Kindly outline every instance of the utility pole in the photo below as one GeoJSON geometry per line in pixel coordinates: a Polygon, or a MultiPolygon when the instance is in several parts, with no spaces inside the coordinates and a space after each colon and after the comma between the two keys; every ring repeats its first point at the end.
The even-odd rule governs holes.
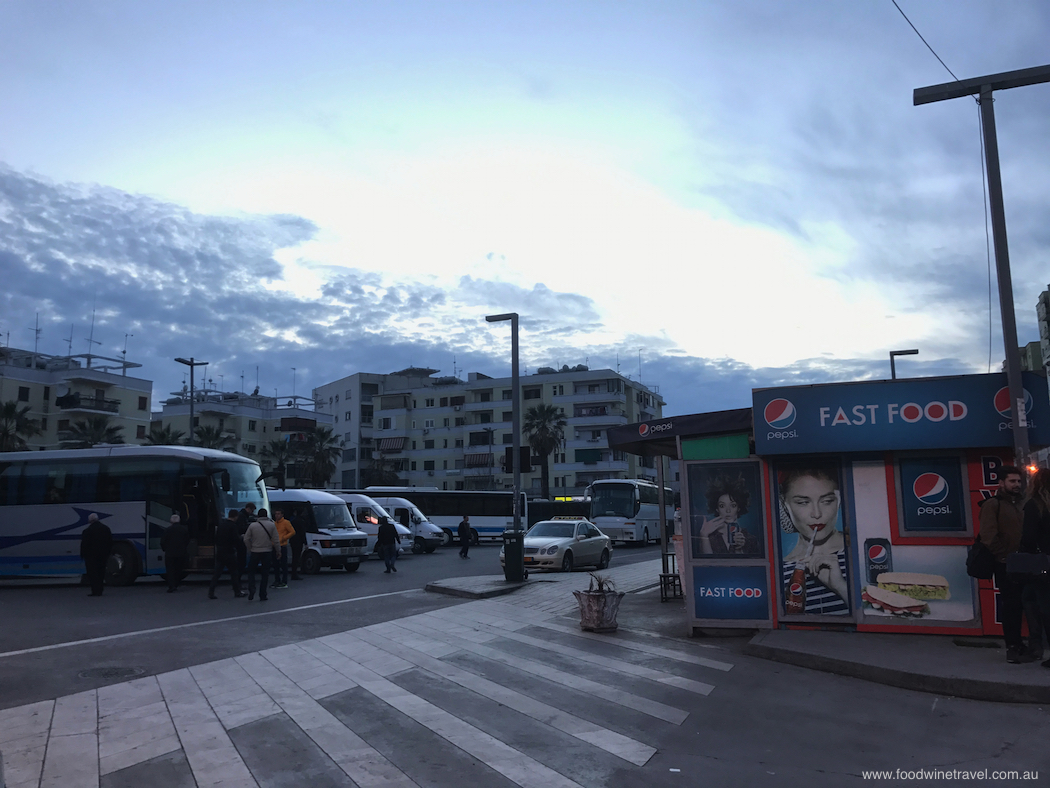
{"type": "Polygon", "coordinates": [[[978,94],[984,140],[989,199],[1004,339],[1008,386],[1010,394],[1012,430],[1016,465],[1023,468],[1027,463],[1029,444],[1024,392],[1021,374],[1008,248],[1004,205],[994,113],[994,91],[1050,82],[1050,65],[973,78],[915,89],[913,95],[914,106],[978,94]]]}

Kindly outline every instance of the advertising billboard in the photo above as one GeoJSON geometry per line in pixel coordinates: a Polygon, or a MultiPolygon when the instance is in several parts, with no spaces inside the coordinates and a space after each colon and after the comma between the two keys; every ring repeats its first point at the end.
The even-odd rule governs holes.
{"type": "Polygon", "coordinates": [[[693,592],[696,618],[715,620],[764,621],[771,618],[766,566],[718,566],[706,565],[692,567],[693,592]]]}
{"type": "Polygon", "coordinates": [[[765,541],[763,537],[763,507],[758,463],[751,462],[691,464],[687,466],[687,475],[690,528],[690,550],[693,558],[765,558],[765,541]]]}
{"type": "Polygon", "coordinates": [[[964,499],[969,491],[963,487],[961,465],[959,456],[940,457],[902,458],[899,463],[901,498],[902,530],[906,532],[968,532],[964,499]]]}
{"type": "MultiPolygon", "coordinates": [[[[1012,445],[1009,395],[1005,373],[776,388],[753,390],[753,413],[756,455],[994,447],[1012,445]]],[[[1024,372],[1025,417],[1032,446],[1050,445],[1050,403],[1046,378],[1024,372]]]]}

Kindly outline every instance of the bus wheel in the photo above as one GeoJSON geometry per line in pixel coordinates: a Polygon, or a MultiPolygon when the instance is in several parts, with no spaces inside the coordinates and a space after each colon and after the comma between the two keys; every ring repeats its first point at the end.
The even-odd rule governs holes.
{"type": "Polygon", "coordinates": [[[424,553],[426,548],[425,542],[422,537],[416,537],[413,543],[412,548],[412,553],[417,555],[424,553]]]}
{"type": "Polygon", "coordinates": [[[470,532],[471,533],[470,540],[471,545],[477,545],[479,542],[479,537],[477,531],[472,528],[470,532]]]}
{"type": "Polygon", "coordinates": [[[643,534],[643,543],[642,541],[643,546],[648,546],[650,543],[650,536],[648,528],[645,528],[643,534]]]}
{"type": "Polygon", "coordinates": [[[360,566],[360,562],[348,562],[344,565],[344,569],[348,572],[356,572],[360,566]]]}
{"type": "Polygon", "coordinates": [[[320,573],[321,567],[321,558],[319,554],[312,550],[302,553],[300,565],[302,572],[306,574],[316,574],[320,573]]]}
{"type": "Polygon", "coordinates": [[[108,586],[124,586],[132,584],[140,573],[140,562],[138,554],[132,545],[122,542],[114,545],[107,563],[105,581],[108,586]]]}
{"type": "Polygon", "coordinates": [[[451,546],[454,540],[453,532],[449,529],[444,529],[444,537],[443,546],[451,546]]]}

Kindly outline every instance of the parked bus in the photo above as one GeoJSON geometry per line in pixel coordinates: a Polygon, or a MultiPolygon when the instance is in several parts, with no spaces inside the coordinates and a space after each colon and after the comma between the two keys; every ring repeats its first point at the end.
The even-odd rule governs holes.
{"type": "MultiPolygon", "coordinates": [[[[481,538],[501,538],[504,530],[513,528],[513,508],[514,494],[510,491],[450,491],[419,487],[368,487],[368,495],[398,496],[414,503],[430,522],[442,529],[445,535],[445,545],[450,544],[457,538],[458,526],[464,515],[468,515],[472,533],[472,542],[476,543],[481,538]]],[[[524,529],[528,522],[528,507],[526,495],[521,492],[521,524],[524,529]]]]}
{"type": "Polygon", "coordinates": [[[78,553],[81,534],[93,512],[112,530],[114,542],[105,579],[109,585],[130,585],[140,574],[155,575],[165,572],[160,537],[173,514],[179,514],[190,531],[189,571],[212,571],[215,527],[230,509],[241,509],[248,503],[268,509],[268,501],[257,462],[224,451],[178,446],[119,446],[94,449],[0,453],[0,576],[80,576],[85,569],[78,553]]]}
{"type": "Polygon", "coordinates": [[[641,480],[604,479],[594,481],[587,489],[587,494],[590,499],[590,520],[604,533],[615,541],[646,545],[652,539],[659,541],[661,522],[665,528],[672,526],[674,517],[673,494],[671,488],[664,488],[664,515],[660,517],[657,485],[641,480]]]}

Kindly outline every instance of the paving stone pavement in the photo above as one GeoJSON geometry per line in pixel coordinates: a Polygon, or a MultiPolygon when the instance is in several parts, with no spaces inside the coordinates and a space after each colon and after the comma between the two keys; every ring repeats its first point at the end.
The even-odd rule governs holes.
{"type": "MultiPolygon", "coordinates": [[[[674,703],[683,695],[704,698],[732,665],[682,648],[668,648],[657,638],[616,639],[581,631],[562,615],[577,608],[570,591],[587,586],[586,573],[539,577],[512,596],[482,600],[29,705],[0,711],[0,742],[7,788],[156,786],[377,786],[464,785],[569,788],[645,766],[666,726],[680,726],[689,714],[674,703]],[[528,693],[530,682],[558,689],[565,701],[550,703],[551,693],[528,693]]],[[[608,571],[623,592],[652,586],[659,562],[653,560],[608,571]]]]}

